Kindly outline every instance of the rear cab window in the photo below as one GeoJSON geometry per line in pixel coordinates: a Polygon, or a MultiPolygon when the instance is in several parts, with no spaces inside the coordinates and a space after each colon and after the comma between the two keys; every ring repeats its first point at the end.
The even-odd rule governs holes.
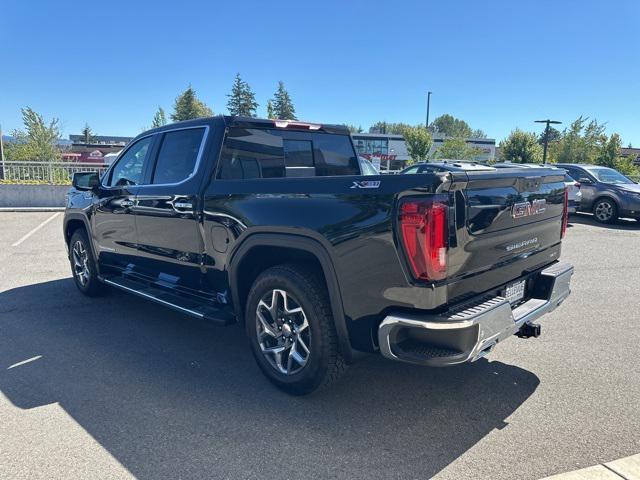
{"type": "Polygon", "coordinates": [[[240,127],[230,127],[225,138],[218,168],[217,179],[243,179],[300,177],[359,175],[360,169],[357,157],[349,136],[316,132],[307,132],[272,129],[256,129],[240,127]]]}

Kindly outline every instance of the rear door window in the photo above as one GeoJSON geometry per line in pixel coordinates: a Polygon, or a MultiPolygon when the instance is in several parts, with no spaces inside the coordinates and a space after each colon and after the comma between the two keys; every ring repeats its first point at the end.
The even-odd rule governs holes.
{"type": "Polygon", "coordinates": [[[157,157],[151,184],[174,184],[185,180],[191,176],[195,170],[204,135],[205,128],[193,128],[166,132],[163,136],[157,157]]]}

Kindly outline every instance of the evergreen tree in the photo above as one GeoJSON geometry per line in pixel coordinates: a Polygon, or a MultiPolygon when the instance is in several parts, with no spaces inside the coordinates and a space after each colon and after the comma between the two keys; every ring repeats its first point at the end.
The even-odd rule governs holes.
{"type": "Polygon", "coordinates": [[[231,116],[232,115],[254,117],[258,105],[255,100],[255,96],[248,84],[242,80],[239,73],[238,73],[235,78],[231,93],[227,95],[228,99],[227,108],[231,116]]]}
{"type": "Polygon", "coordinates": [[[283,81],[278,81],[278,89],[274,95],[273,102],[273,113],[275,118],[286,120],[297,120],[293,103],[287,90],[286,90],[283,81]]]}
{"type": "Polygon", "coordinates": [[[164,110],[162,107],[158,107],[158,109],[154,115],[152,123],[152,128],[157,128],[163,126],[167,124],[167,122],[164,110]]]}
{"type": "Polygon", "coordinates": [[[271,119],[275,119],[276,118],[275,114],[272,100],[268,100],[267,103],[267,118],[271,119]]]}
{"type": "Polygon", "coordinates": [[[171,115],[171,119],[176,122],[186,120],[211,116],[213,115],[213,111],[203,102],[197,98],[195,90],[190,85],[186,90],[177,97],[174,104],[174,111],[171,115]]]}
{"type": "Polygon", "coordinates": [[[87,144],[93,141],[94,140],[94,136],[92,130],[88,124],[89,123],[85,123],[85,126],[82,131],[82,135],[84,139],[84,142],[87,144]]]}

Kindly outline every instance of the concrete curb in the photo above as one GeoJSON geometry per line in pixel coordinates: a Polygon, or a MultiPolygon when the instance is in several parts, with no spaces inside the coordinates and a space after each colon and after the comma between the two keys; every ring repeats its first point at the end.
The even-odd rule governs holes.
{"type": "Polygon", "coordinates": [[[623,458],[607,463],[574,471],[546,477],[541,480],[640,480],[640,454],[635,455],[623,458]]]}
{"type": "Polygon", "coordinates": [[[64,211],[66,207],[0,207],[0,212],[51,212],[64,211]]]}

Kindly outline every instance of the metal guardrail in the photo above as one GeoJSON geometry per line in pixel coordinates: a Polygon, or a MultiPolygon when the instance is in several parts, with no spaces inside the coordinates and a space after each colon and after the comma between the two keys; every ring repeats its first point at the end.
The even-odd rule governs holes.
{"type": "Polygon", "coordinates": [[[23,182],[28,183],[41,183],[65,185],[70,184],[74,173],[79,172],[96,171],[101,175],[108,167],[107,165],[90,163],[64,162],[39,162],[17,161],[5,161],[2,166],[4,180],[8,182],[17,183],[23,182]]]}

